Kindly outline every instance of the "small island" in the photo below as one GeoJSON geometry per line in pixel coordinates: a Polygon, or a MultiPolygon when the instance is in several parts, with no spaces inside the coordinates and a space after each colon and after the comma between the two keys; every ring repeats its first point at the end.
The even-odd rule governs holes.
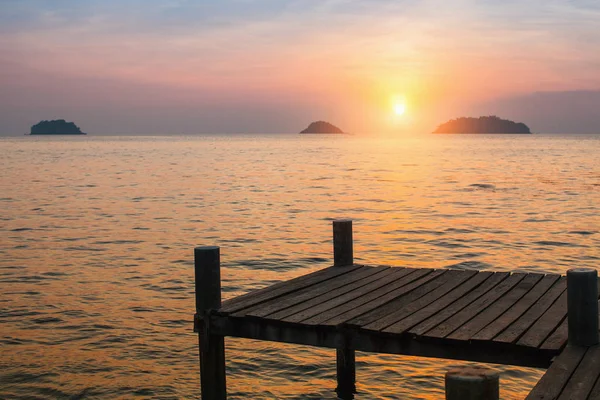
{"type": "Polygon", "coordinates": [[[334,125],[325,121],[315,121],[310,124],[307,128],[300,132],[302,134],[345,134],[342,130],[334,125]]]}
{"type": "Polygon", "coordinates": [[[508,120],[502,119],[496,116],[483,116],[478,118],[466,117],[462,117],[448,121],[438,126],[434,133],[442,134],[449,133],[472,134],[531,134],[529,127],[523,123],[518,123],[508,120]]]}
{"type": "Polygon", "coordinates": [[[68,122],[63,119],[57,120],[44,120],[36,124],[31,127],[30,135],[86,135],[76,124],[72,122],[68,122]]]}

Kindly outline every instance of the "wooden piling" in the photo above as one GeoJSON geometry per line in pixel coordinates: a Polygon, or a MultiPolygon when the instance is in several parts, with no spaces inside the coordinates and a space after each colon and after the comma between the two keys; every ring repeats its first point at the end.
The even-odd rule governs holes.
{"type": "Polygon", "coordinates": [[[199,340],[199,351],[201,378],[202,400],[225,400],[227,396],[226,391],[225,358],[224,339],[223,335],[216,335],[211,332],[210,322],[209,318],[211,310],[218,310],[221,306],[220,257],[220,248],[215,246],[207,246],[194,248],[195,264],[195,286],[196,316],[200,319],[199,340]]]}
{"type": "MultiPolygon", "coordinates": [[[[338,397],[344,400],[354,398],[356,376],[355,351],[362,351],[544,368],[551,367],[527,398],[536,399],[572,397],[599,398],[600,348],[598,333],[598,273],[592,269],[569,270],[566,278],[555,274],[520,273],[354,265],[352,220],[335,220],[333,224],[334,266],[231,299],[221,304],[219,247],[200,247],[195,249],[196,303],[195,331],[199,333],[202,400],[226,400],[224,336],[317,346],[336,349],[338,397]]],[[[464,367],[446,373],[446,400],[499,400],[499,374],[486,368],[464,367]]]]}
{"type": "Polygon", "coordinates": [[[445,376],[445,382],[446,400],[499,400],[499,374],[493,370],[482,367],[470,367],[466,366],[453,369],[447,372],[445,376]]]}
{"type": "Polygon", "coordinates": [[[334,259],[334,266],[338,266],[353,265],[353,247],[352,224],[352,220],[348,219],[333,220],[333,237],[334,259]]]}
{"type": "MultiPolygon", "coordinates": [[[[341,347],[336,349],[337,394],[340,399],[344,400],[353,399],[356,392],[355,381],[356,383],[355,352],[347,346],[347,343],[343,343],[341,347]]],[[[333,220],[333,235],[334,267],[341,267],[353,265],[353,248],[352,225],[352,220],[349,219],[333,220]]]]}
{"type": "Polygon", "coordinates": [[[598,326],[598,279],[596,270],[589,268],[576,268],[567,271],[567,291],[568,319],[568,340],[569,344],[579,346],[591,346],[599,343],[598,326]]]}
{"type": "Polygon", "coordinates": [[[336,361],[337,383],[336,393],[341,400],[353,399],[356,392],[355,382],[356,378],[355,359],[355,351],[345,347],[336,350],[336,361]]]}

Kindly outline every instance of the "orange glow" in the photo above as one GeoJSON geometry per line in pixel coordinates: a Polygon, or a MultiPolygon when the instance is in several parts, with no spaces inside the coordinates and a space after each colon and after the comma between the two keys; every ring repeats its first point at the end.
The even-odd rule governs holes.
{"type": "Polygon", "coordinates": [[[401,116],[405,113],[406,109],[406,108],[405,104],[401,103],[398,103],[394,105],[394,111],[397,116],[401,116]]]}

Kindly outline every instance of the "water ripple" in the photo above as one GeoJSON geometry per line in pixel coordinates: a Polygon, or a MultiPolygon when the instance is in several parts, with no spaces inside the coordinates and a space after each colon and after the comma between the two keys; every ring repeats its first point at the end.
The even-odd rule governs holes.
{"type": "MultiPolygon", "coordinates": [[[[532,135],[528,138],[452,138],[344,138],[280,136],[197,136],[187,137],[0,138],[0,163],[4,163],[1,203],[8,206],[1,217],[0,262],[0,398],[29,399],[196,398],[199,390],[197,336],[191,331],[194,308],[194,246],[220,245],[223,299],[332,265],[331,220],[346,217],[354,219],[355,261],[368,264],[563,273],[573,266],[597,268],[600,259],[598,167],[599,137],[532,135]]],[[[331,350],[227,338],[226,345],[229,398],[335,399],[335,352],[331,350]]],[[[357,353],[359,399],[443,397],[443,375],[456,361],[357,353]]],[[[503,375],[503,397],[520,399],[541,375],[540,370],[494,365],[503,375]]]]}

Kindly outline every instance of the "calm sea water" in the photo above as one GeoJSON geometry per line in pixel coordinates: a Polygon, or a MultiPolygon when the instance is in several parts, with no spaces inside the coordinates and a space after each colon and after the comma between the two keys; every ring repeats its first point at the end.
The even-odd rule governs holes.
{"type": "MultiPolygon", "coordinates": [[[[475,269],[565,272],[569,267],[600,267],[600,136],[427,136],[409,138],[374,138],[288,135],[284,136],[54,137],[0,138],[0,398],[27,399],[191,398],[199,396],[197,338],[191,329],[194,310],[193,273],[193,247],[199,245],[221,245],[224,299],[328,266],[332,261],[330,220],[346,216],[355,220],[355,256],[358,262],[423,267],[458,266],[475,269]]],[[[270,399],[335,398],[335,351],[237,339],[226,339],[228,388],[231,399],[270,399]]],[[[443,375],[456,361],[360,353],[357,357],[359,399],[434,399],[443,397],[443,375]]],[[[502,398],[522,398],[544,371],[506,366],[491,366],[501,371],[502,398]]]]}

